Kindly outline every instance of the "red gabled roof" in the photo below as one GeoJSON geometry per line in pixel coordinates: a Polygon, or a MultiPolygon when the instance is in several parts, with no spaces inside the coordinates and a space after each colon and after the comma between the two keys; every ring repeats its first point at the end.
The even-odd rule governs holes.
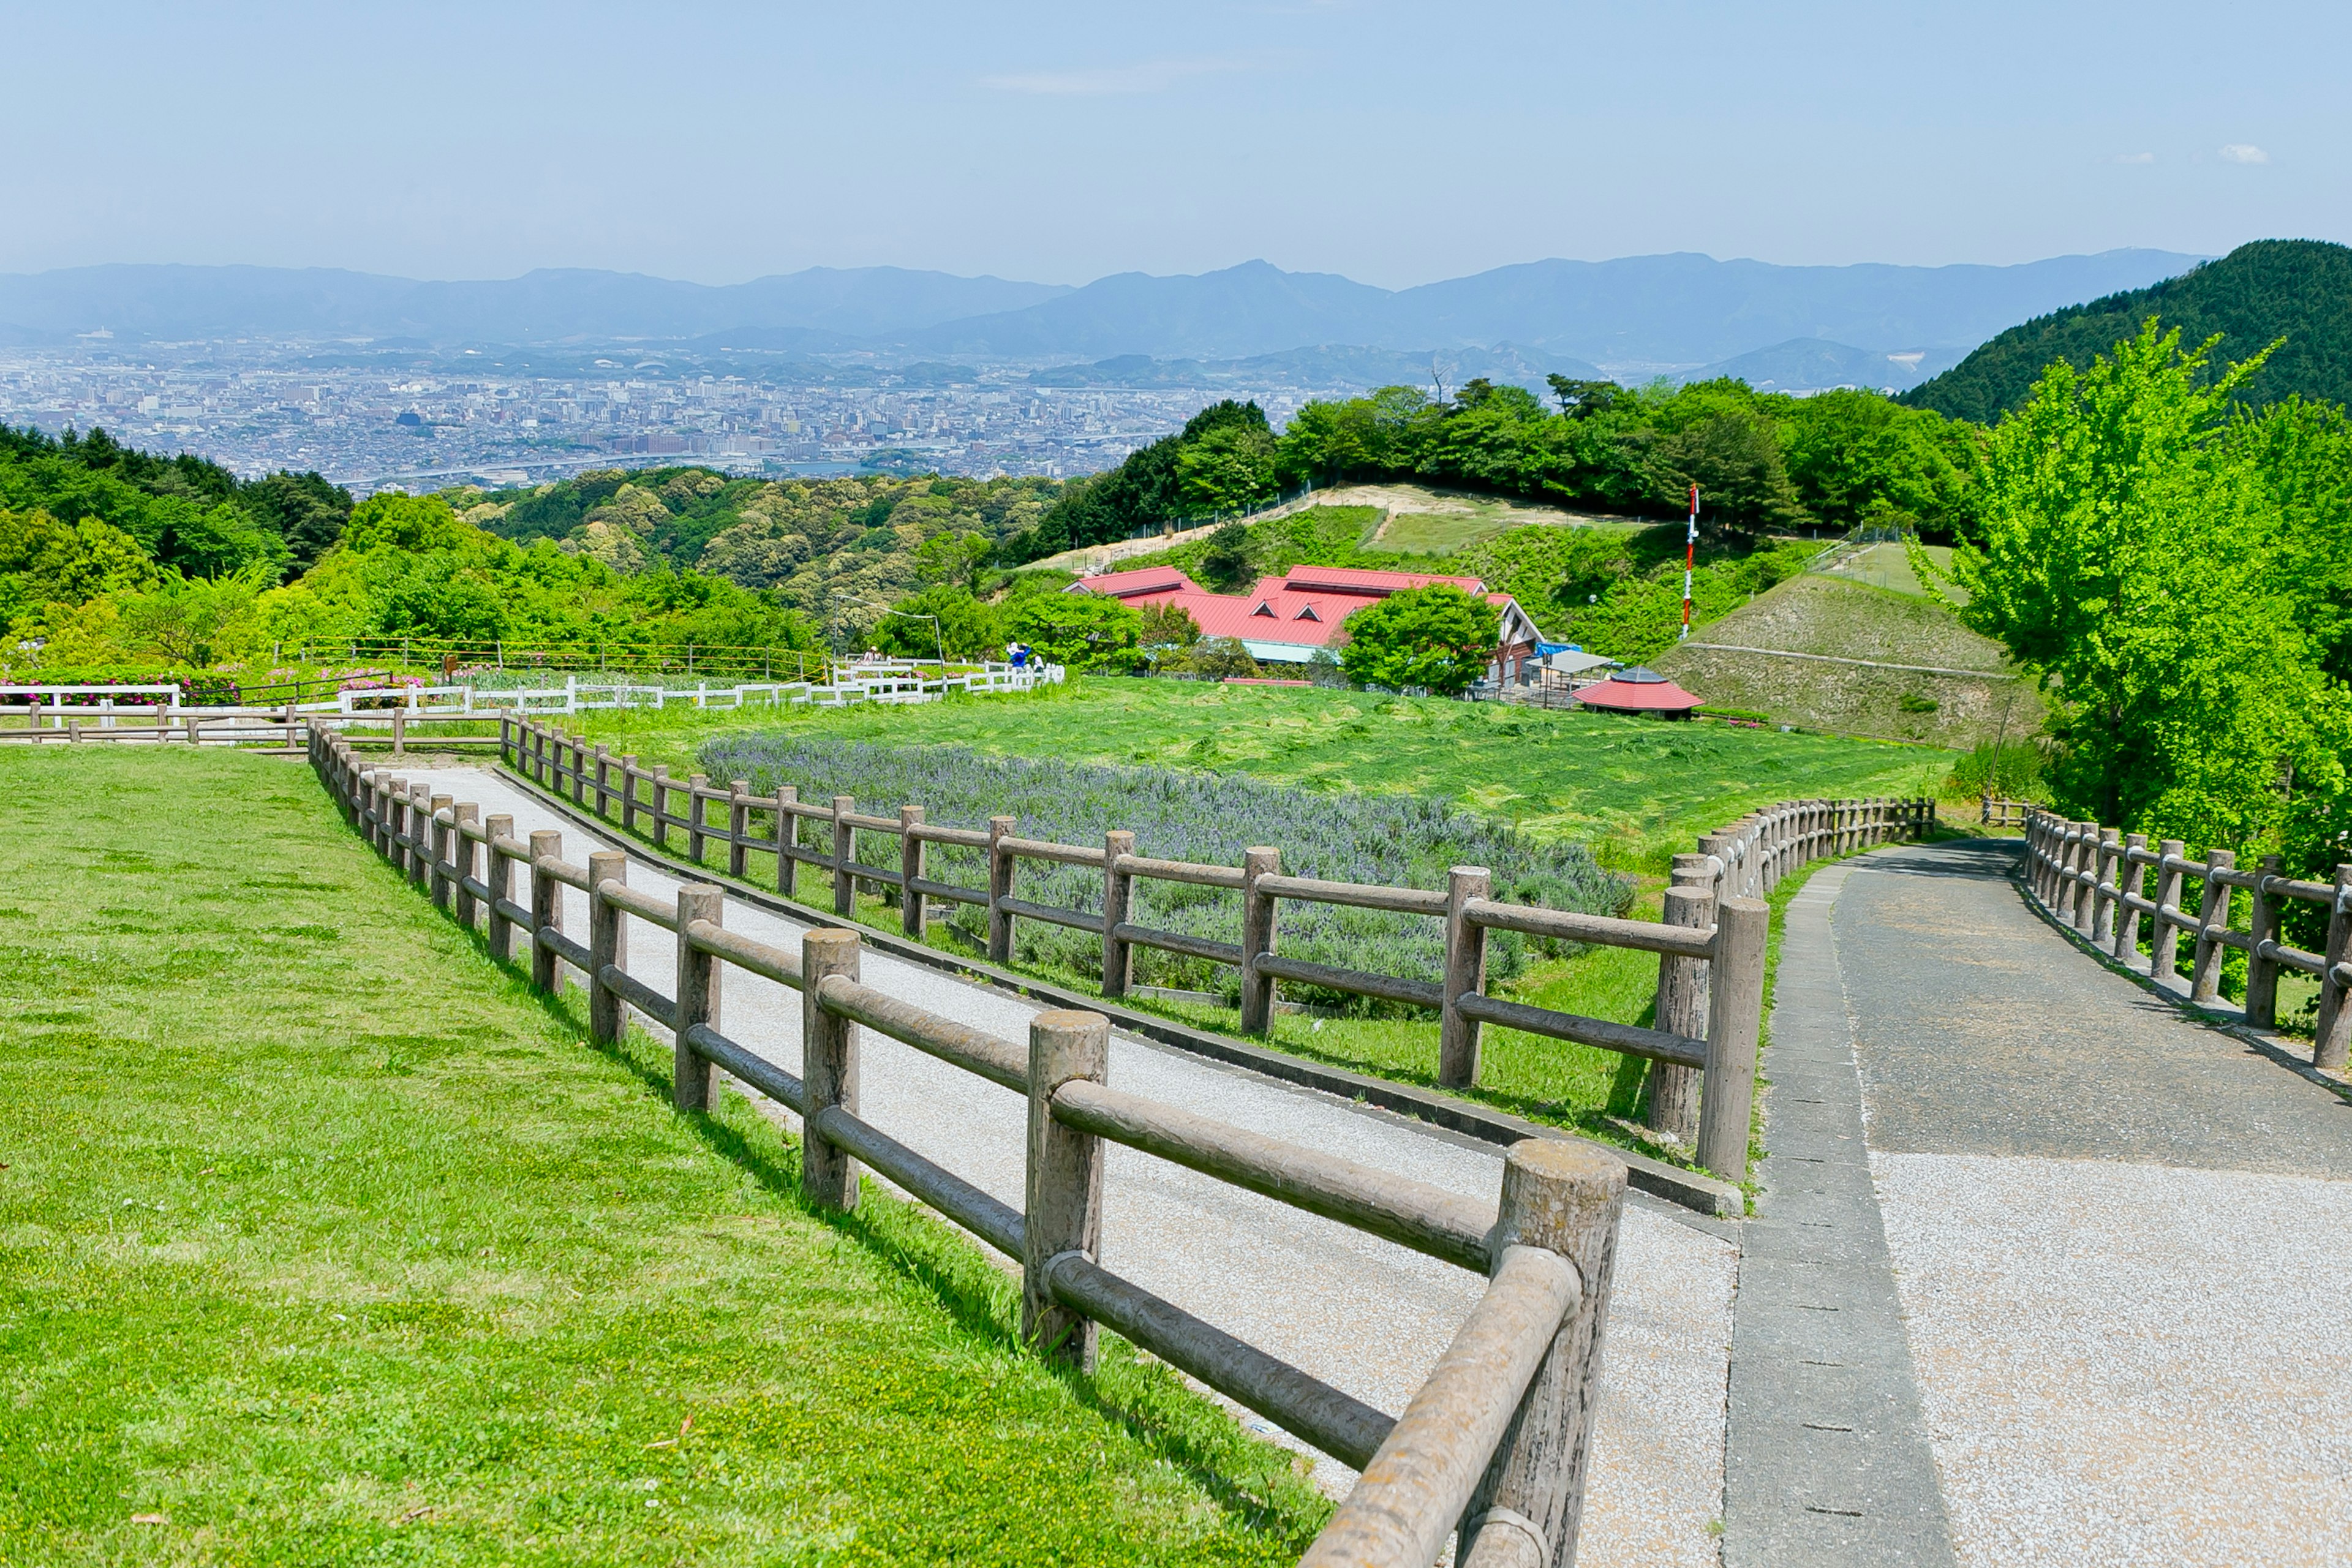
{"type": "Polygon", "coordinates": [[[1574,690],[1572,696],[1579,704],[1620,711],[1686,711],[1701,704],[1702,700],[1670,681],[1662,679],[1636,682],[1612,678],[1592,683],[1574,690]]]}
{"type": "MultiPolygon", "coordinates": [[[[1283,581],[1295,592],[1332,591],[1379,597],[1407,589],[1444,583],[1474,595],[1484,592],[1484,583],[1474,577],[1301,565],[1295,567],[1283,581]]],[[[1262,579],[1261,591],[1267,583],[1277,580],[1262,579]]]]}
{"type": "Polygon", "coordinates": [[[1171,565],[1122,572],[1102,574],[1086,578],[1071,587],[1124,599],[1141,595],[1171,591],[1202,592],[1200,586],[1181,571],[1171,565]]]}
{"type": "Polygon", "coordinates": [[[1318,647],[1328,646],[1349,615],[1397,592],[1442,583],[1484,596],[1499,608],[1514,605],[1510,595],[1486,592],[1475,577],[1301,565],[1286,574],[1262,577],[1248,594],[1212,594],[1173,567],[1150,568],[1085,577],[1069,590],[1100,593],[1131,604],[1176,605],[1190,614],[1204,636],[1318,647]]]}

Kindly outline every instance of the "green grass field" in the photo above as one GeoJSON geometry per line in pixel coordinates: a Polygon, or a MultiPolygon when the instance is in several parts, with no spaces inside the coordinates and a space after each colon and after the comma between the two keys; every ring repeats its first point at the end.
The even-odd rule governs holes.
{"type": "Polygon", "coordinates": [[[1307,787],[1446,796],[1543,838],[1587,841],[1606,865],[1658,872],[1700,834],[1759,806],[1790,797],[1933,793],[1951,766],[1950,752],[1877,742],[1318,689],[1246,687],[1159,680],[1077,678],[1025,697],[969,699],[914,707],[876,706],[697,714],[688,709],[583,716],[590,738],[681,769],[704,738],[733,726],[802,728],[891,746],[951,742],[990,752],[1244,773],[1307,787]]]}
{"type": "Polygon", "coordinates": [[[361,846],[298,761],[95,746],[0,752],[0,1559],[9,1563],[1254,1563],[1294,1561],[1326,1509],[1289,1460],[1116,1343],[1094,1379],[1052,1373],[1016,1344],[1012,1285],[958,1234],[916,1209],[871,1195],[854,1219],[818,1215],[797,1202],[795,1147],[739,1099],[708,1120],[667,1109],[668,1050],[639,1037],[611,1054],[591,1048],[571,1004],[545,1004],[361,846]]]}

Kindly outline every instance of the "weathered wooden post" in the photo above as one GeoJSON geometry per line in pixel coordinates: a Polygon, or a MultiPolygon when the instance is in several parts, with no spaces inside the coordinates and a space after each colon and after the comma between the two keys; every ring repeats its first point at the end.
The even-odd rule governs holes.
{"type": "Polygon", "coordinates": [[[2234,869],[2234,851],[2210,848],[2206,857],[2207,870],[2200,900],[2198,937],[2193,954],[2189,999],[2194,1004],[2218,1001],[2226,945],[2216,940],[2217,933],[2229,929],[2234,889],[2217,874],[2234,869]]]}
{"type": "Polygon", "coordinates": [[[1769,909],[1761,900],[1721,900],[1716,909],[1717,939],[1711,966],[1706,1061],[1697,1152],[1701,1164],[1731,1181],[1745,1180],[1759,1042],[1769,909]]]}
{"type": "Polygon", "coordinates": [[[798,804],[797,786],[782,784],[777,788],[775,822],[776,866],[776,884],[779,894],[787,899],[796,899],[797,861],[791,852],[797,841],[798,817],[794,810],[798,804]]]}
{"type": "Polygon", "coordinates": [[[2274,953],[2280,932],[2281,910],[2279,900],[2270,891],[2269,881],[2281,877],[2282,858],[2273,854],[2260,858],[2251,893],[2250,936],[2244,1000],[2244,1022],[2251,1026],[2266,1029],[2275,1027],[2277,983],[2279,965],[2274,953]],[[2266,944],[2273,951],[2265,952],[2266,944]]]}
{"type": "Polygon", "coordinates": [[[855,826],[847,820],[855,813],[855,801],[852,795],[837,795],[832,800],[832,865],[834,912],[841,919],[853,918],[855,910],[855,879],[849,868],[855,861],[855,826]]]}
{"type": "MultiPolygon", "coordinates": [[[[1656,1027],[1694,1039],[1706,1039],[1708,966],[1705,960],[1661,953],[1655,1006],[1656,1027]]],[[[1688,1145],[1696,1142],[1698,1133],[1703,1077],[1702,1070],[1677,1064],[1653,1061],[1648,1068],[1646,1124],[1688,1145]]],[[[1678,865],[1675,869],[1675,883],[1664,892],[1662,923],[1694,930],[1712,924],[1714,899],[1711,888],[1699,879],[1685,879],[1685,869],[1678,865]]]]}
{"type": "Polygon", "coordinates": [[[1105,837],[1103,910],[1102,974],[1101,992],[1106,998],[1125,997],[1132,982],[1132,945],[1117,936],[1118,927],[1129,922],[1133,883],[1133,873],[1118,869],[1119,859],[1134,854],[1135,834],[1126,830],[1107,830],[1105,837]]]}
{"type": "Polygon", "coordinates": [[[650,787],[652,817],[650,831],[652,841],[656,848],[666,849],[669,819],[668,796],[671,786],[667,764],[656,764],[651,771],[650,787]]]}
{"type": "Polygon", "coordinates": [[[608,881],[626,885],[628,858],[624,851],[592,851],[588,860],[589,942],[592,971],[588,977],[588,1022],[591,1039],[604,1046],[618,1043],[625,1030],[625,1005],[619,993],[607,984],[604,976],[608,969],[626,971],[627,921],[623,910],[602,895],[603,885],[608,881]]]}
{"type": "Polygon", "coordinates": [[[2177,973],[2177,947],[2181,912],[2179,907],[2185,876],[2180,865],[2185,857],[2185,841],[2168,839],[2160,841],[2156,901],[2158,909],[2151,932],[2152,950],[2149,973],[2154,979],[2172,978],[2177,973]]]}
{"type": "Polygon", "coordinates": [[[584,805],[587,797],[589,776],[588,762],[589,754],[584,737],[574,735],[570,742],[572,763],[572,799],[575,805],[584,805]]]}
{"type": "Polygon", "coordinates": [[[404,877],[406,871],[407,796],[407,780],[398,775],[386,776],[379,771],[378,777],[383,792],[383,852],[396,871],[404,877]]]}
{"type": "Polygon", "coordinates": [[[2147,840],[2145,834],[2130,834],[2125,839],[2117,882],[2118,889],[2110,955],[2119,962],[2136,958],[2140,913],[2128,900],[2145,898],[2147,867],[2137,858],[2145,853],[2147,840]]]}
{"type": "Polygon", "coordinates": [[[1013,952],[1013,916],[1003,906],[1012,896],[1014,884],[1015,859],[1002,841],[1012,836],[1015,819],[1011,816],[992,816],[989,819],[987,846],[989,903],[988,926],[988,957],[992,963],[1010,963],[1013,952]]]}
{"type": "Polygon", "coordinates": [[[2339,864],[2336,869],[2315,1028],[2314,1066],[2324,1069],[2341,1070],[2347,1065],[2347,1047],[2352,1047],[2352,992],[2339,976],[2352,954],[2352,864],[2339,864]]]}
{"type": "Polygon", "coordinates": [[[558,830],[535,830],[530,837],[532,928],[529,935],[531,956],[531,981],[533,988],[543,994],[553,994],[557,989],[559,971],[556,952],[540,938],[541,931],[560,932],[562,929],[562,885],[547,871],[547,864],[561,858],[562,836],[558,830]]]}
{"type": "Polygon", "coordinates": [[[488,921],[488,943],[494,962],[512,962],[513,923],[500,906],[511,904],[513,860],[498,848],[500,841],[512,841],[513,821],[511,816],[500,814],[486,817],[484,826],[488,841],[484,878],[490,896],[488,921]]]}
{"type": "Polygon", "coordinates": [[[1052,1099],[1064,1084],[1077,1079],[1100,1083],[1108,1077],[1108,1020],[1098,1014],[1065,1010],[1039,1013],[1031,1021],[1023,1272],[1023,1335],[1046,1359],[1089,1373],[1094,1370],[1097,1335],[1092,1321],[1054,1300],[1047,1278],[1049,1262],[1058,1255],[1076,1251],[1091,1260],[1098,1254],[1105,1158],[1098,1138],[1058,1123],[1052,1115],[1052,1099]]]}
{"type": "Polygon", "coordinates": [[[698,1025],[719,1026],[720,993],[719,960],[695,945],[690,928],[697,922],[723,925],[724,897],[721,889],[709,884],[690,884],[678,889],[676,943],[676,1014],[674,1030],[674,1102],[679,1110],[703,1113],[713,1108],[712,1065],[689,1044],[688,1035],[698,1025]]]}
{"type": "Polygon", "coordinates": [[[2119,888],[2119,871],[2120,834],[2118,829],[2101,827],[2095,850],[2096,868],[2090,935],[2094,943],[2103,947],[2111,946],[2116,906],[2115,900],[2119,888]]]}
{"type": "MultiPolygon", "coordinates": [[[[404,737],[406,719],[405,710],[394,710],[392,716],[393,756],[397,757],[404,756],[404,737]]],[[[191,724],[192,740],[194,733],[194,723],[192,720],[191,724]]]]}
{"type": "Polygon", "coordinates": [[[601,820],[608,814],[611,792],[609,787],[612,759],[608,744],[599,743],[593,751],[593,791],[595,797],[595,813],[601,820]]]}
{"type": "Polygon", "coordinates": [[[1539,1247],[1566,1258],[1575,1268],[1582,1289],[1561,1322],[1462,1518],[1456,1560],[1466,1568],[1549,1568],[1575,1561],[1598,1393],[1603,1332],[1612,1284],[1615,1245],[1628,1179],[1625,1165],[1594,1146],[1550,1139],[1529,1139],[1513,1146],[1506,1157],[1500,1218],[1492,1252],[1498,1268],[1507,1247],[1539,1247]]]}
{"type": "Polygon", "coordinates": [[[1481,1025],[1460,1011],[1460,999],[1466,994],[1483,994],[1486,978],[1486,929],[1466,919],[1465,905],[1490,898],[1493,880],[1488,868],[1455,867],[1449,869],[1444,931],[1444,982],[1441,1007],[1438,1079],[1444,1087],[1465,1088],[1476,1084],[1481,1044],[1481,1025]]]}
{"type": "Polygon", "coordinates": [[[450,910],[452,900],[451,878],[455,862],[451,840],[456,836],[454,819],[455,798],[446,795],[433,795],[429,800],[431,860],[429,869],[430,898],[435,906],[446,914],[450,910]],[[444,821],[444,812],[452,812],[451,819],[444,821]]]}
{"type": "Polygon", "coordinates": [[[698,868],[703,865],[707,839],[706,822],[706,794],[709,784],[708,775],[694,773],[689,776],[688,787],[688,859],[698,868]]]}
{"type": "Polygon", "coordinates": [[[925,896],[915,885],[926,877],[926,845],[919,831],[926,819],[923,806],[903,804],[899,809],[901,897],[901,933],[916,940],[923,937],[927,929],[925,896]]]}
{"type": "Polygon", "coordinates": [[[1258,956],[1273,951],[1277,932],[1277,900],[1273,895],[1260,892],[1256,884],[1265,877],[1279,874],[1279,850],[1270,847],[1251,847],[1244,854],[1241,987],[1239,1004],[1241,1033],[1265,1036],[1271,1033],[1274,998],[1274,978],[1259,970],[1258,956]]]}
{"type": "Polygon", "coordinates": [[[836,1105],[854,1115],[858,1108],[857,1026],[824,1007],[821,994],[824,981],[837,975],[854,982],[860,977],[859,937],[851,931],[822,929],[804,932],[803,949],[803,1072],[805,1101],[802,1157],[803,1194],[812,1201],[835,1209],[855,1209],[858,1201],[859,1170],[857,1163],[816,1134],[813,1128],[824,1110],[836,1105]]]}
{"type": "Polygon", "coordinates": [[[728,837],[729,841],[728,872],[730,877],[740,879],[744,877],[750,841],[751,801],[748,780],[735,779],[730,782],[728,837]]]}
{"type": "Polygon", "coordinates": [[[412,886],[423,888],[427,884],[432,856],[433,797],[429,786],[420,781],[410,785],[408,817],[411,839],[407,873],[412,886]]]}
{"type": "Polygon", "coordinates": [[[2102,830],[2095,822],[2085,821],[2078,825],[2079,837],[2074,900],[2072,907],[2073,923],[2077,931],[2085,936],[2093,935],[2095,916],[2100,841],[2102,830]]]}
{"type": "Polygon", "coordinates": [[[621,797],[622,805],[622,826],[625,833],[635,832],[638,804],[635,785],[639,774],[637,755],[627,754],[621,757],[622,772],[621,797]]]}

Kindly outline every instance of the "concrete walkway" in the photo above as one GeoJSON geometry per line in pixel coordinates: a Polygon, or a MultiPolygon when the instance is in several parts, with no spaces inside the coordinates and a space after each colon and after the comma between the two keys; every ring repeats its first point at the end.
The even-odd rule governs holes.
{"type": "Polygon", "coordinates": [[[2352,1292],[2352,1104],[2095,963],[2031,911],[2014,884],[2015,842],[1977,841],[1887,849],[1822,873],[1791,903],[1772,1026],[1763,1192],[1747,1231],[1735,1342],[1725,1552],[1727,1563],[2311,1564],[2352,1563],[2352,1356],[2343,1321],[2352,1292]]]}
{"type": "MultiPolygon", "coordinates": [[[[1109,1156],[1103,1261],[1142,1285],[1391,1414],[1403,1408],[1477,1297],[1483,1282],[1463,1271],[1122,1148],[1109,1156]]],[[[1725,1396],[1737,1249],[1727,1229],[1634,1194],[1622,1228],[1580,1562],[1592,1565],[1714,1564],[1721,1496],[1725,1396]]],[[[1499,1191],[1500,1151],[1123,1036],[1114,1036],[1110,1082],[1232,1122],[1491,1199],[1499,1191]]],[[[1024,1102],[1001,1089],[866,1030],[862,1113],[890,1134],[1018,1208],[1023,1199],[1024,1102]]],[[[867,984],[1020,1042],[1037,1006],[1023,999],[869,950],[863,959],[867,984]]],[[[724,980],[722,1025],[730,1037],[797,1073],[800,1064],[798,995],[732,970],[724,980]]],[[[565,832],[564,858],[584,861],[589,835],[487,770],[405,771],[403,774],[491,813],[512,814],[518,835],[550,827],[565,832]]],[[[632,921],[630,972],[668,992],[674,958],[669,933],[632,921]]],[[[797,950],[803,925],[731,899],[724,919],[730,929],[797,950]]],[[[630,883],[667,896],[678,880],[636,861],[630,883]]],[[[586,932],[585,896],[563,889],[565,930],[586,932]]],[[[1326,1459],[1319,1471],[1328,1485],[1345,1485],[1349,1474],[1326,1459]]]]}

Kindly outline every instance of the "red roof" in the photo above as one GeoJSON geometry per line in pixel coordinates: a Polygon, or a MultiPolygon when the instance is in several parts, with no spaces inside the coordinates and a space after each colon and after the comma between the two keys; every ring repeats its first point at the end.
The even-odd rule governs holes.
{"type": "Polygon", "coordinates": [[[1509,594],[1486,593],[1483,583],[1472,577],[1301,565],[1286,575],[1263,577],[1247,594],[1225,595],[1208,592],[1172,566],[1106,574],[1083,579],[1069,590],[1103,594],[1130,604],[1175,605],[1189,613],[1204,636],[1318,647],[1327,646],[1349,615],[1394,593],[1444,583],[1483,596],[1507,613],[1506,639],[1509,640],[1508,615],[1517,608],[1509,594]]]}
{"type": "Polygon", "coordinates": [[[1702,700],[1674,683],[1643,669],[1625,673],[1650,677],[1645,680],[1631,680],[1618,676],[1577,689],[1571,695],[1582,705],[1619,711],[1637,712],[1645,711],[1685,712],[1700,705],[1702,700]]]}

